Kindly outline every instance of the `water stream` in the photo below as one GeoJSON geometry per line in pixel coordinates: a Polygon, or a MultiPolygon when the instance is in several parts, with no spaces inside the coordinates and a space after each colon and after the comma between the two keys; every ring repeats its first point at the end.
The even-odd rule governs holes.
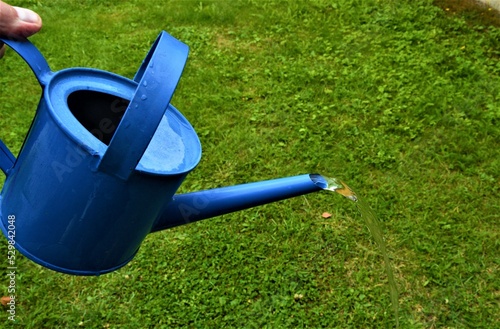
{"type": "Polygon", "coordinates": [[[331,191],[338,193],[356,203],[357,207],[360,212],[362,217],[372,236],[379,248],[384,260],[384,265],[388,280],[391,302],[392,304],[396,322],[396,328],[399,328],[399,316],[398,293],[397,286],[395,281],[391,263],[389,258],[380,223],[372,210],[366,202],[362,199],[349,187],[341,181],[335,178],[328,178],[324,177],[328,185],[325,189],[331,191]]]}

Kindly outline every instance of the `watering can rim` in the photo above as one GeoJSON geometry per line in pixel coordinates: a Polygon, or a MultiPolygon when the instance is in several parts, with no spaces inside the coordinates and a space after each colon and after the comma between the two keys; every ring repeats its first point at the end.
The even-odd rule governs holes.
{"type": "MultiPolygon", "coordinates": [[[[97,138],[81,124],[71,111],[67,103],[68,96],[77,91],[94,91],[130,100],[137,87],[138,82],[111,72],[92,68],[76,67],[61,70],[53,73],[46,83],[43,89],[43,95],[49,108],[48,112],[60,128],[72,141],[76,143],[84,150],[96,157],[101,158],[109,147],[97,138]],[[87,79],[92,79],[91,84],[85,84],[87,79]]],[[[147,169],[142,169],[141,160],[136,166],[134,172],[158,176],[171,176],[190,172],[197,166],[201,159],[202,149],[200,141],[191,123],[170,103],[164,116],[170,122],[172,118],[178,121],[189,135],[189,147],[191,156],[185,160],[181,169],[168,171],[147,169]]]]}
{"type": "MultiPolygon", "coordinates": [[[[30,66],[43,89],[43,97],[49,106],[49,113],[66,134],[84,150],[95,156],[94,170],[105,172],[126,180],[131,173],[138,172],[154,175],[175,175],[187,173],[196,167],[201,158],[201,144],[195,130],[183,115],[170,104],[170,100],[175,90],[186,61],[189,47],[162,30],[147,55],[133,80],[100,69],[75,67],[52,72],[44,57],[31,42],[1,39],[18,53],[30,66]],[[74,135],[54,113],[61,108],[71,112],[67,105],[67,97],[76,90],[88,90],[99,91],[129,100],[129,105],[121,121],[118,125],[110,143],[106,145],[97,140],[92,149],[81,142],[89,139],[78,140],[74,135]],[[159,130],[159,125],[169,116],[177,120],[178,130],[182,124],[186,133],[182,137],[180,144],[184,145],[185,140],[190,143],[180,162],[176,163],[177,167],[169,168],[155,168],[149,164],[149,168],[141,167],[141,162],[151,144],[160,145],[152,140],[159,130]],[[59,100],[58,106],[52,106],[52,89],[58,86],[58,81],[73,76],[82,83],[83,78],[98,75],[107,79],[104,88],[94,88],[94,80],[85,86],[81,83],[77,87],[73,86],[62,98],[53,97],[59,100]],[[156,71],[169,77],[156,91],[146,86],[146,81],[161,78],[156,71]],[[153,109],[145,113],[137,110],[139,102],[141,107],[153,109]],[[130,95],[125,95],[123,91],[131,86],[130,95]],[[111,91],[108,84],[121,87],[111,91]],[[165,96],[145,98],[148,95],[165,95],[165,96]],[[84,76],[79,76],[78,72],[84,72],[84,76]]],[[[6,148],[2,147],[6,154],[2,159],[11,161],[14,167],[12,155],[6,148]]],[[[8,169],[9,165],[2,162],[2,170],[7,174],[12,168],[8,169]]],[[[78,124],[73,127],[85,128],[76,120],[78,124]]],[[[168,123],[165,127],[172,128],[168,123]]]]}

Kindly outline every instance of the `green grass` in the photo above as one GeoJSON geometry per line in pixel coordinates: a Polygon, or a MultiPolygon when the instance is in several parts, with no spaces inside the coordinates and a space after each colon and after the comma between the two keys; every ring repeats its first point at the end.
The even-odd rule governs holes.
{"type": "MultiPolygon", "coordinates": [[[[31,39],[43,53],[54,71],[75,66],[93,67],[132,77],[159,31],[164,29],[191,47],[190,58],[172,103],[190,120],[201,138],[204,155],[198,168],[187,177],[181,192],[313,172],[343,179],[370,203],[381,220],[400,291],[400,328],[500,328],[499,229],[500,191],[500,29],[459,14],[450,15],[429,0],[201,1],[90,1],[10,1],[36,10],[44,19],[44,29],[31,39]]],[[[336,194],[317,193],[149,235],[135,259],[121,270],[99,277],[76,277],[49,271],[18,255],[16,324],[0,311],[0,322],[4,327],[35,328],[391,328],[395,325],[382,259],[354,205],[336,194]],[[322,212],[333,213],[332,219],[322,219],[322,212]]],[[[36,80],[22,60],[11,51],[0,62],[0,137],[14,150],[19,150],[33,117],[40,93],[36,80]]],[[[3,238],[0,246],[1,272],[7,272],[7,242],[3,238]]],[[[0,294],[7,295],[8,281],[3,275],[0,294]]]]}

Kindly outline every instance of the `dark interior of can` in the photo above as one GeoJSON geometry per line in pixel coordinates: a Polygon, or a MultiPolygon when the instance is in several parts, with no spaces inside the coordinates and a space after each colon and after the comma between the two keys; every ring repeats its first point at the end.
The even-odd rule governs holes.
{"type": "Polygon", "coordinates": [[[92,134],[108,146],[129,104],[129,101],[120,97],[113,95],[96,91],[86,90],[78,90],[69,95],[67,101],[68,106],[71,112],[80,123],[92,134]]]}

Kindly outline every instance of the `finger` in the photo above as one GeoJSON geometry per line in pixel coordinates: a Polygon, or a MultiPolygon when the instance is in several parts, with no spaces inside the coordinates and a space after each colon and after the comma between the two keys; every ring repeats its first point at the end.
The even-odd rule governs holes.
{"type": "Polygon", "coordinates": [[[19,37],[28,37],[36,33],[40,30],[42,26],[42,22],[41,18],[38,14],[31,10],[25,8],[15,7],[13,7],[17,13],[18,17],[21,22],[19,22],[20,28],[20,32],[19,37]]]}
{"type": "Polygon", "coordinates": [[[0,2],[0,36],[13,38],[16,39],[23,39],[37,32],[41,29],[42,23],[40,16],[31,10],[17,7],[13,7],[1,1],[0,2]]]}

